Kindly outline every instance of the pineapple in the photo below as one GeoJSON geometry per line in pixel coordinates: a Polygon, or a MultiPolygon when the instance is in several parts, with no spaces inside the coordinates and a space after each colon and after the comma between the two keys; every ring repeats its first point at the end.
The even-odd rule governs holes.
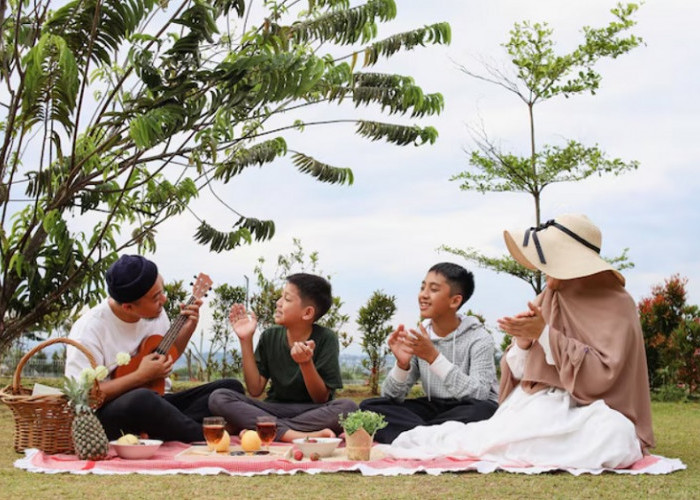
{"type": "Polygon", "coordinates": [[[64,386],[64,392],[73,408],[75,414],[71,429],[75,452],[80,460],[102,460],[108,455],[109,443],[104,429],[87,402],[89,390],[82,381],[72,379],[66,379],[64,386]]]}

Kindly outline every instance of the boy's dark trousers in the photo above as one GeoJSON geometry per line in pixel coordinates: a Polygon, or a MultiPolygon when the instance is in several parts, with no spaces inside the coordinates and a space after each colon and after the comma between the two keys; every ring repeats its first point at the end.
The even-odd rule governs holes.
{"type": "Polygon", "coordinates": [[[151,438],[169,441],[194,442],[203,440],[202,423],[203,418],[211,415],[208,406],[209,395],[216,389],[228,389],[242,393],[244,389],[241,383],[234,379],[223,379],[179,392],[161,395],[154,391],[144,388],[133,389],[104,404],[96,413],[106,432],[108,439],[113,440],[118,438],[123,434],[132,433],[137,435],[143,431],[151,438]]]}
{"type": "Polygon", "coordinates": [[[496,402],[488,400],[480,400],[468,397],[461,399],[448,399],[420,397],[399,402],[390,398],[381,397],[364,400],[360,405],[360,410],[373,411],[384,415],[388,425],[375,433],[375,442],[390,444],[400,433],[414,428],[418,426],[437,425],[447,421],[458,421],[464,423],[474,422],[490,418],[495,412],[498,406],[496,402]]]}

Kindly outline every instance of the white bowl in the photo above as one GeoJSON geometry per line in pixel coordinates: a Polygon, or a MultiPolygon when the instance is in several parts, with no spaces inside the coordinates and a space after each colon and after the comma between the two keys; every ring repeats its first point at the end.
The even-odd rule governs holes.
{"type": "Polygon", "coordinates": [[[309,457],[313,453],[318,453],[319,457],[327,457],[332,454],[342,440],[341,438],[316,437],[317,438],[304,438],[294,439],[293,442],[296,447],[301,450],[305,457],[309,457]]]}
{"type": "Polygon", "coordinates": [[[147,459],[154,455],[163,442],[161,440],[145,439],[139,439],[139,444],[130,445],[128,444],[120,444],[116,441],[112,441],[109,443],[113,446],[119,457],[126,459],[147,459]]]}

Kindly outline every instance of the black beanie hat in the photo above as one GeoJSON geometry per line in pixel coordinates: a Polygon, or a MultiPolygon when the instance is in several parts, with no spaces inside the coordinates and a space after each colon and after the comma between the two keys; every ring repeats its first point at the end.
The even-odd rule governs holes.
{"type": "Polygon", "coordinates": [[[158,275],[158,270],[156,264],[141,256],[137,255],[123,255],[109,268],[106,275],[106,279],[109,295],[116,301],[120,303],[127,303],[136,301],[145,295],[156,282],[158,275]]]}

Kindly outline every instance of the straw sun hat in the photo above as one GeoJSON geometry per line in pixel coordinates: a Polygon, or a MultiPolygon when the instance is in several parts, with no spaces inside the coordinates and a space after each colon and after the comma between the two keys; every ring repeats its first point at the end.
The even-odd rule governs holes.
{"type": "Polygon", "coordinates": [[[504,238],[509,251],[515,260],[527,268],[540,271],[553,278],[564,280],[588,276],[603,271],[611,270],[624,286],[625,279],[612,265],[600,257],[600,250],[602,238],[600,230],[585,216],[568,214],[560,216],[537,227],[532,227],[524,231],[504,231],[504,238]]]}

